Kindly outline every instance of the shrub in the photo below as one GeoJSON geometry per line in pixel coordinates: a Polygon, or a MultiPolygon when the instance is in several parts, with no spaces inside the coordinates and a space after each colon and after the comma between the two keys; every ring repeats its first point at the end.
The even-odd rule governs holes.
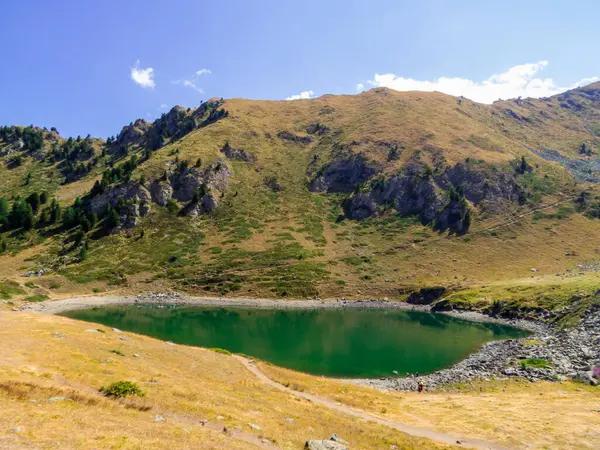
{"type": "Polygon", "coordinates": [[[125,354],[121,351],[116,349],[112,349],[108,352],[116,354],[120,356],[123,356],[124,358],[125,354]]]}
{"type": "Polygon", "coordinates": [[[104,394],[106,397],[121,398],[132,395],[143,397],[146,395],[144,391],[139,388],[136,383],[128,381],[119,381],[113,383],[106,387],[101,387],[100,392],[104,394]]]}
{"type": "Polygon", "coordinates": [[[179,208],[175,200],[171,199],[169,199],[166,206],[169,213],[174,214],[179,210],[179,208]]]}

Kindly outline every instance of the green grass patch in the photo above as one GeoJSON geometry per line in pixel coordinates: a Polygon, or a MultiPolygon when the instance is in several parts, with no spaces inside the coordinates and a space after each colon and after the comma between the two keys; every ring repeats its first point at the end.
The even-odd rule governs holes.
{"type": "Polygon", "coordinates": [[[521,367],[523,370],[540,369],[546,368],[550,366],[547,360],[539,358],[528,358],[526,359],[521,359],[520,362],[521,367]]]}
{"type": "Polygon", "coordinates": [[[29,296],[24,299],[27,302],[41,302],[47,300],[49,297],[47,295],[43,294],[39,294],[35,295],[29,296]]]}
{"type": "Polygon", "coordinates": [[[9,299],[16,295],[21,295],[26,293],[17,282],[11,281],[0,282],[0,299],[9,299]]]}
{"type": "Polygon", "coordinates": [[[231,352],[225,349],[219,348],[210,348],[209,350],[213,351],[217,353],[228,355],[231,355],[231,352]]]}

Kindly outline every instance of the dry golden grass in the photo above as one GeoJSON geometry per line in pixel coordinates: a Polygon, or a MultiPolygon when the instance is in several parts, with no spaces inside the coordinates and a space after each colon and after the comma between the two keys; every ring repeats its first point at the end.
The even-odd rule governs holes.
{"type": "Polygon", "coordinates": [[[416,439],[383,426],[357,420],[279,391],[263,384],[232,357],[204,349],[174,345],[139,335],[117,332],[102,326],[104,332],[94,331],[93,325],[60,317],[20,313],[1,313],[0,321],[0,394],[2,409],[0,416],[0,448],[51,448],[59,441],[62,448],[121,448],[125,449],[170,448],[176,443],[177,448],[253,448],[249,444],[222,433],[201,427],[200,419],[222,422],[230,428],[263,438],[283,449],[301,448],[305,440],[312,438],[324,439],[335,433],[350,441],[354,448],[387,449],[392,445],[407,449],[444,448],[424,439],[416,439]],[[99,396],[96,389],[118,380],[136,381],[147,394],[143,399],[132,400],[134,408],[126,408],[125,404],[99,396]],[[48,398],[59,396],[74,400],[48,402],[48,398]],[[158,423],[154,421],[155,414],[163,416],[167,421],[158,423]],[[125,353],[124,357],[110,353],[111,348],[125,353]],[[253,431],[249,423],[260,425],[261,431],[253,431]],[[285,422],[284,418],[294,418],[294,423],[285,422]],[[10,431],[19,427],[23,428],[17,432],[10,431]]]}
{"type": "Polygon", "coordinates": [[[462,433],[470,437],[496,442],[512,448],[559,449],[595,449],[600,439],[600,415],[597,411],[600,403],[600,388],[571,383],[561,383],[514,381],[479,382],[457,387],[456,392],[428,392],[421,394],[414,392],[382,392],[341,381],[319,378],[273,366],[267,363],[259,363],[260,368],[272,379],[306,392],[320,395],[349,406],[357,407],[386,418],[451,433],[462,433]]]}

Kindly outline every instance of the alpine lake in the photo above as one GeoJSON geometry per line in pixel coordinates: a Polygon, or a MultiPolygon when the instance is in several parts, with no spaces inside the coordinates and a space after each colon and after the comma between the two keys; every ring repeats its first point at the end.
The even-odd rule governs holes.
{"type": "Polygon", "coordinates": [[[528,335],[527,331],[495,323],[475,322],[440,314],[394,309],[278,309],[148,305],[128,305],[122,306],[98,307],[67,312],[60,314],[70,318],[96,323],[185,345],[219,348],[264,360],[279,366],[316,375],[344,378],[372,378],[402,376],[408,373],[426,374],[451,366],[479,349],[487,342],[494,340],[521,338],[528,335]]]}

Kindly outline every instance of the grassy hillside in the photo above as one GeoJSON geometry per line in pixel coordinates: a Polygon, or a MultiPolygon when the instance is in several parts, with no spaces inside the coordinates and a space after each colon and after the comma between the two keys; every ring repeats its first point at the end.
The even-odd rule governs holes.
{"type": "MultiPolygon", "coordinates": [[[[6,227],[1,235],[6,249],[0,257],[0,277],[17,282],[23,294],[5,294],[15,300],[117,290],[136,291],[175,288],[197,294],[278,297],[386,297],[400,300],[423,286],[443,285],[454,293],[454,304],[482,309],[499,300],[518,308],[521,300],[553,310],[567,305],[572,294],[593,294],[599,250],[588,241],[598,231],[595,175],[600,169],[597,147],[600,143],[600,86],[592,85],[550,99],[501,101],[488,106],[438,93],[404,92],[376,89],[353,96],[327,96],[303,101],[254,101],[238,99],[207,102],[195,110],[174,109],[152,125],[138,120],[108,142],[90,138],[90,149],[64,150],[66,139],[46,135],[42,148],[35,151],[16,150],[7,139],[0,144],[0,185],[9,207],[33,193],[47,192],[48,203],[39,207],[33,228],[6,227]],[[218,207],[193,217],[188,214],[198,200],[173,200],[165,207],[152,202],[150,214],[135,218],[135,227],[112,230],[107,213],[101,210],[93,221],[89,211],[93,184],[102,180],[105,193],[122,186],[152,188],[152,183],[182,183],[193,176],[205,181],[218,169],[225,173],[225,186],[207,183],[199,198],[209,197],[218,207]],[[90,225],[64,222],[64,211],[78,199],[90,225]],[[53,197],[63,209],[63,219],[52,223],[39,219],[53,197]],[[369,217],[354,221],[348,208],[361,207],[368,201],[369,217]],[[403,205],[416,199],[426,204],[405,209],[403,205]],[[559,290],[561,294],[547,301],[547,290],[559,290]],[[404,189],[402,196],[388,197],[392,189],[404,189]],[[29,279],[19,276],[30,271],[43,274],[29,279]],[[453,217],[440,232],[441,217],[453,217]],[[19,166],[13,164],[14,155],[22,155],[19,166]],[[437,208],[430,217],[427,208],[437,208]]],[[[128,205],[111,205],[122,217],[128,205]]]]}
{"type": "MultiPolygon", "coordinates": [[[[326,439],[334,433],[349,441],[352,448],[385,449],[413,449],[450,448],[426,439],[412,437],[372,421],[362,420],[280,390],[263,382],[232,356],[212,350],[170,344],[146,337],[59,317],[19,312],[0,314],[0,339],[11,344],[0,346],[0,399],[2,406],[0,448],[49,448],[58,445],[65,448],[112,448],[117,449],[172,448],[175,441],[179,448],[270,448],[301,449],[307,439],[326,439]],[[144,391],[145,397],[130,396],[120,400],[102,396],[98,389],[118,381],[132,381],[144,391]]],[[[468,386],[456,386],[452,392],[404,393],[385,393],[344,382],[306,375],[261,363],[257,366],[271,378],[303,394],[315,394],[335,405],[348,406],[376,417],[430,430],[442,431],[469,441],[476,439],[494,443],[500,448],[595,448],[600,425],[597,389],[583,384],[509,381],[483,382],[468,386]]]]}
{"type": "Polygon", "coordinates": [[[415,438],[380,425],[356,419],[283,393],[262,383],[231,356],[205,349],[174,345],[134,334],[117,332],[109,328],[94,329],[88,324],[54,316],[19,314],[2,314],[0,332],[3,342],[14,342],[0,348],[0,400],[2,404],[0,448],[48,448],[59,443],[61,447],[86,449],[99,448],[122,449],[173,448],[173,441],[180,448],[231,448],[235,449],[262,448],[301,449],[307,439],[327,439],[335,432],[358,448],[389,449],[392,444],[403,449],[450,448],[424,439],[415,438]],[[102,396],[98,389],[118,381],[135,382],[145,393],[144,397],[131,396],[124,399],[113,399],[102,396]],[[231,430],[224,434],[223,426],[231,430]],[[201,420],[209,420],[204,427],[201,420]]]}

